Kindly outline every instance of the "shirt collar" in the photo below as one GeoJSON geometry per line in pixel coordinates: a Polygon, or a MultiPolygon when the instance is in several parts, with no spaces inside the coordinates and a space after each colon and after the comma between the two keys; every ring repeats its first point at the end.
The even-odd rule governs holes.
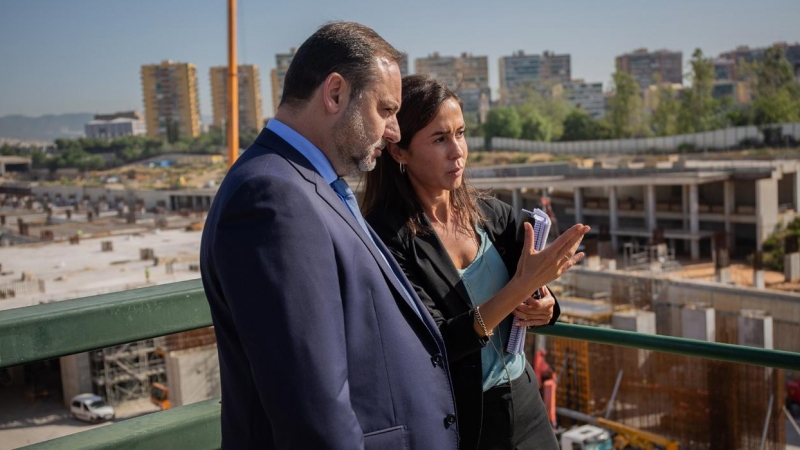
{"type": "Polygon", "coordinates": [[[328,184],[339,178],[325,154],[307,139],[303,136],[285,124],[273,118],[269,120],[266,128],[272,131],[291,145],[307,159],[328,184]]]}

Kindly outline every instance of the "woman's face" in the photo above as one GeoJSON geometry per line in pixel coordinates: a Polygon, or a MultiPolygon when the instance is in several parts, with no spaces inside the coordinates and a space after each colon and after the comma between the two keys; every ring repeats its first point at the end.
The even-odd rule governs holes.
{"type": "Polygon", "coordinates": [[[456,99],[448,99],[441,105],[437,114],[431,122],[413,136],[408,149],[404,150],[394,147],[395,152],[399,151],[398,155],[393,155],[397,161],[406,164],[407,175],[414,189],[419,193],[426,192],[433,195],[437,195],[444,191],[453,191],[461,185],[468,151],[464,134],[465,130],[465,125],[461,109],[456,99]]]}

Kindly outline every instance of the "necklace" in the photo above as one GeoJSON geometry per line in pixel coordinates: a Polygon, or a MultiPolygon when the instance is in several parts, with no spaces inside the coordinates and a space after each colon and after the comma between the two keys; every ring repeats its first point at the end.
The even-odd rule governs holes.
{"type": "MultiPolygon", "coordinates": [[[[480,240],[477,257],[475,262],[478,264],[484,264],[490,276],[492,283],[493,296],[499,291],[496,280],[493,274],[491,266],[482,256],[485,256],[486,252],[481,255],[481,249],[484,243],[477,231],[473,230],[476,240],[480,240]]],[[[508,369],[503,352],[497,348],[497,347],[490,335],[488,339],[495,353],[500,359],[507,377],[509,385],[510,387],[512,382],[509,369],[508,369]]],[[[476,301],[478,301],[471,286],[466,278],[462,277],[465,286],[471,298],[476,301]]],[[[504,348],[502,336],[502,333],[498,332],[494,335],[497,335],[500,345],[500,349],[504,348]]],[[[481,266],[476,269],[480,270],[481,266]]],[[[491,331],[494,332],[494,327],[491,331]]],[[[487,239],[485,236],[483,239],[487,239]]]]}

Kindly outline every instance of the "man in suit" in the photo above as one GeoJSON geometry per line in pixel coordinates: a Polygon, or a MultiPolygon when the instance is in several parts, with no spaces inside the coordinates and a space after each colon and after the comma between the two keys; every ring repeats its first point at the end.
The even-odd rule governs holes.
{"type": "Polygon", "coordinates": [[[397,62],[402,55],[369,28],[358,24],[341,22],[324,25],[299,48],[286,75],[282,100],[276,115],[226,175],[209,212],[201,245],[202,278],[216,330],[222,381],[222,448],[315,449],[457,449],[455,407],[443,341],[434,323],[389,252],[363,220],[349,188],[341,177],[372,169],[386,143],[400,140],[396,116],[401,100],[401,78],[397,62]]]}

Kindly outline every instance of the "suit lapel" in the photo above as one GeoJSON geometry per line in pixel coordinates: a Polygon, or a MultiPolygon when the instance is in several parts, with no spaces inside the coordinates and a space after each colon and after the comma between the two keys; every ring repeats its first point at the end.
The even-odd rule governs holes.
{"type": "MultiPolygon", "coordinates": [[[[438,336],[438,329],[414,291],[406,289],[412,297],[411,299],[406,298],[397,276],[395,276],[387,262],[396,264],[385,246],[368,225],[375,243],[367,236],[356,219],[332,188],[319,174],[307,159],[289,144],[272,131],[264,129],[257,139],[258,144],[274,150],[292,164],[303,178],[314,186],[316,192],[348,225],[356,234],[371,254],[381,270],[389,285],[396,291],[396,295],[403,299],[406,307],[412,309],[410,312],[417,316],[409,302],[414,302],[420,312],[422,319],[429,331],[437,329],[436,333],[430,332],[434,337],[438,336]],[[379,253],[381,250],[387,255],[386,259],[379,253]],[[375,245],[382,247],[380,251],[375,245]]],[[[403,274],[398,266],[398,273],[403,274]]]]}

